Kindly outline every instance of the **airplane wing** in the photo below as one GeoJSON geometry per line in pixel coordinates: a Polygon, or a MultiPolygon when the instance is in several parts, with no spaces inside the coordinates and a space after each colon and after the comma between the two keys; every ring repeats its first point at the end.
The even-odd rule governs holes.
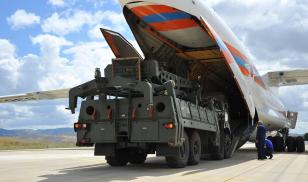
{"type": "Polygon", "coordinates": [[[141,59],[142,59],[141,55],[138,52],[129,41],[128,41],[120,34],[116,32],[102,28],[100,29],[104,37],[114,54],[117,58],[133,57],[137,57],[141,59]]]}
{"type": "Polygon", "coordinates": [[[42,100],[47,100],[64,98],[68,98],[69,89],[61,89],[59,90],[43,91],[39,92],[35,92],[22,94],[16,95],[0,96],[0,103],[19,102],[25,101],[42,100]]]}
{"type": "Polygon", "coordinates": [[[269,88],[270,87],[277,87],[286,86],[303,85],[308,84],[308,70],[292,70],[290,71],[285,71],[269,72],[264,76],[265,80],[267,80],[269,88]]]}

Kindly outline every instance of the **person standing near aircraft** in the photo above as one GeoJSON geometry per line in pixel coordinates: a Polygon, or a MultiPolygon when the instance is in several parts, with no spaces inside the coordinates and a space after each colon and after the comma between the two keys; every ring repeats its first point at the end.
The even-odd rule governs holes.
{"type": "Polygon", "coordinates": [[[268,139],[265,139],[265,154],[267,158],[268,156],[270,160],[271,159],[273,158],[273,150],[274,150],[272,142],[268,139]]]}
{"type": "Polygon", "coordinates": [[[266,129],[261,121],[259,121],[258,124],[257,131],[256,140],[258,155],[258,160],[261,160],[266,159],[264,148],[265,141],[266,135],[266,129]]]}

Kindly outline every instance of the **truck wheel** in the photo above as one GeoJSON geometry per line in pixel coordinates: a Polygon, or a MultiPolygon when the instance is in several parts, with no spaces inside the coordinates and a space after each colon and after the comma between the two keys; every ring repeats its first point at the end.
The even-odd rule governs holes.
{"type": "Polygon", "coordinates": [[[189,156],[189,139],[187,134],[185,130],[184,133],[184,141],[182,146],[180,148],[179,146],[179,151],[177,155],[178,156],[166,156],[165,158],[167,163],[169,167],[174,168],[183,168],[187,165],[189,156]]]}
{"type": "Polygon", "coordinates": [[[200,162],[201,154],[201,141],[199,133],[197,131],[193,131],[189,139],[189,149],[190,153],[188,161],[188,165],[196,165],[200,162]]]}
{"type": "Polygon", "coordinates": [[[107,162],[110,166],[123,166],[127,165],[128,161],[128,160],[125,150],[118,150],[120,151],[116,151],[114,156],[106,156],[105,158],[107,162]]]}
{"type": "Polygon", "coordinates": [[[230,134],[225,132],[224,137],[224,158],[226,159],[231,158],[232,154],[232,142],[230,134]]]}
{"type": "Polygon", "coordinates": [[[287,152],[295,152],[296,150],[296,142],[294,138],[294,137],[289,136],[286,141],[287,148],[287,152]]]}
{"type": "Polygon", "coordinates": [[[130,155],[129,162],[132,164],[143,164],[146,160],[147,154],[143,153],[136,153],[132,155],[130,155]]]}
{"type": "Polygon", "coordinates": [[[305,143],[304,138],[299,136],[299,137],[296,138],[297,152],[300,153],[304,152],[305,150],[305,143]]]}

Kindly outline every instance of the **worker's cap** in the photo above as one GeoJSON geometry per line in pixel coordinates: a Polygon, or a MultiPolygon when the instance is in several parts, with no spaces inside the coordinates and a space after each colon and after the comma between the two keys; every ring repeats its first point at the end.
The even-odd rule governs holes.
{"type": "Polygon", "coordinates": [[[258,125],[263,125],[263,122],[262,121],[258,121],[258,125]]]}

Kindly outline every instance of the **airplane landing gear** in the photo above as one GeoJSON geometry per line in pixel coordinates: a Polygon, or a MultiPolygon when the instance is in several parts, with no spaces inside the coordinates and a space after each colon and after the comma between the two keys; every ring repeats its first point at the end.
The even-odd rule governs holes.
{"type": "Polygon", "coordinates": [[[279,152],[284,152],[287,148],[287,152],[296,152],[301,153],[305,151],[305,145],[304,138],[301,136],[296,137],[290,136],[289,135],[289,129],[284,129],[278,132],[281,134],[273,137],[269,136],[268,139],[272,141],[274,147],[274,151],[279,152]]]}

